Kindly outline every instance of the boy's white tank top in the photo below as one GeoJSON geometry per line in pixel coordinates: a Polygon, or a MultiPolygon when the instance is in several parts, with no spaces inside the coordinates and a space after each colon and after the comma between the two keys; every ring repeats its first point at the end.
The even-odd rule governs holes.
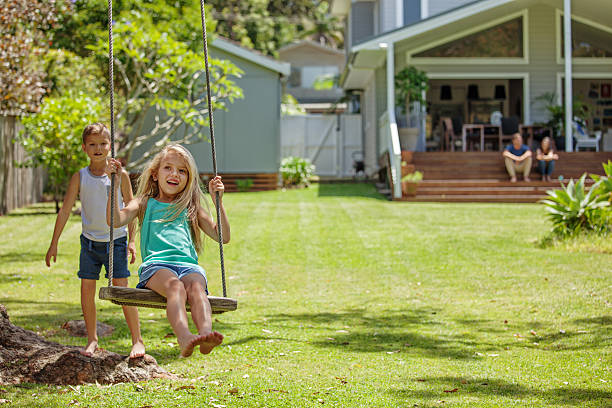
{"type": "MultiPolygon", "coordinates": [[[[80,170],[80,190],[79,194],[81,203],[82,232],[85,237],[93,241],[104,242],[109,242],[109,227],[106,221],[106,216],[107,198],[110,193],[111,180],[107,175],[96,176],[91,173],[88,166],[80,170]]],[[[119,228],[115,228],[113,238],[115,239],[127,236],[127,228],[124,226],[119,228]]],[[[120,209],[124,206],[120,188],[118,194],[119,203],[120,209]]]]}

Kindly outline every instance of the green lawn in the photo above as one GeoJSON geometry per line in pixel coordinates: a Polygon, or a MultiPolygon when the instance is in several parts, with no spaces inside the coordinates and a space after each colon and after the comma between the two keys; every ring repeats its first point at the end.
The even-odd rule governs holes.
{"type": "MultiPolygon", "coordinates": [[[[537,244],[549,228],[542,205],[401,203],[385,201],[370,185],[317,185],[305,190],[228,194],[225,203],[232,225],[232,241],[225,249],[229,294],[239,300],[239,311],[218,316],[214,328],[226,335],[224,344],[210,355],[181,359],[163,310],[139,309],[147,350],[162,366],[183,378],[177,381],[159,380],[133,385],[64,387],[29,385],[0,387],[0,398],[17,407],[89,406],[94,407],[319,407],[612,407],[612,253],[572,252],[560,247],[541,249],[537,244]]],[[[67,337],[60,327],[66,320],[81,319],[77,277],[80,219],[72,217],[60,241],[58,263],[48,270],[43,262],[55,219],[52,205],[37,205],[0,218],[0,302],[6,305],[13,322],[64,344],[84,344],[84,339],[67,337]]],[[[125,354],[130,350],[129,336],[119,307],[99,300],[99,319],[118,328],[110,338],[101,338],[101,347],[125,354]]],[[[217,245],[209,240],[200,262],[207,269],[213,294],[221,293],[217,245]]]]}

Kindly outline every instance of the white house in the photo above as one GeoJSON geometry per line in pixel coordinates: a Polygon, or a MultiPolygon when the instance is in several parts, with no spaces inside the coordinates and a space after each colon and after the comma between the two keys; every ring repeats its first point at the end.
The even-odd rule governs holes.
{"type": "Polygon", "coordinates": [[[333,48],[308,40],[303,40],[284,46],[278,50],[279,60],[291,64],[291,73],[285,84],[285,92],[290,94],[309,112],[316,112],[327,111],[343,97],[343,90],[338,86],[336,81],[345,66],[345,56],[344,51],[333,48]],[[329,87],[321,88],[316,85],[320,81],[327,81],[333,85],[329,87]]]}
{"type": "Polygon", "coordinates": [[[573,94],[592,106],[588,123],[591,130],[606,130],[612,127],[612,96],[609,91],[612,80],[612,0],[333,0],[332,13],[346,17],[347,64],[339,82],[344,89],[361,92],[365,142],[366,163],[374,167],[381,153],[399,150],[397,137],[393,79],[396,73],[409,65],[425,71],[430,79],[430,88],[427,94],[427,121],[422,121],[423,136],[430,138],[434,135],[438,117],[456,115],[466,123],[488,117],[493,110],[500,110],[504,116],[516,115],[523,124],[548,121],[548,114],[544,106],[537,101],[538,97],[547,93],[555,93],[559,104],[563,103],[565,72],[571,72],[573,94]],[[565,61],[564,16],[569,4],[571,12],[571,41],[573,59],[565,61]]]}

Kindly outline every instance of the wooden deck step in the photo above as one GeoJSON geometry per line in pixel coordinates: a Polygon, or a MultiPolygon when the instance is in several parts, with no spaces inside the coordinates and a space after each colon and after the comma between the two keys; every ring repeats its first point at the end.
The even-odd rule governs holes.
{"type": "Polygon", "coordinates": [[[541,198],[530,195],[497,195],[484,194],[480,195],[436,195],[422,196],[418,195],[415,197],[403,197],[400,201],[425,202],[484,202],[507,203],[535,203],[541,198]]]}
{"type": "MultiPolygon", "coordinates": [[[[500,152],[414,152],[408,157],[417,170],[423,172],[425,180],[482,179],[496,179],[503,180],[508,178],[500,152]]],[[[556,178],[562,175],[564,179],[578,178],[584,173],[603,174],[602,163],[612,160],[612,152],[577,152],[571,153],[559,152],[560,159],[556,163],[555,171],[552,176],[556,178]]],[[[532,172],[534,179],[539,174],[532,172]]]]}
{"type": "MultiPolygon", "coordinates": [[[[455,202],[529,202],[533,203],[545,198],[547,191],[560,188],[562,184],[568,184],[568,180],[548,182],[537,181],[512,183],[506,180],[477,180],[463,179],[461,180],[425,180],[419,185],[416,197],[404,197],[403,200],[408,201],[455,202]]],[[[593,182],[589,178],[586,182],[588,188],[593,182]]]]}

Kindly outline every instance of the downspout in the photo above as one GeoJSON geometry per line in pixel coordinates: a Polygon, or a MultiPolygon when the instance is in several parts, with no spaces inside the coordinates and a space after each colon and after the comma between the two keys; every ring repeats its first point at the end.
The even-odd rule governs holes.
{"type": "Polygon", "coordinates": [[[392,182],[393,184],[393,196],[398,199],[402,197],[401,184],[401,150],[399,141],[399,137],[395,114],[395,88],[394,84],[395,74],[394,51],[394,43],[391,42],[386,44],[387,54],[387,111],[389,120],[390,140],[389,150],[392,182]]]}
{"type": "Polygon", "coordinates": [[[573,129],[572,125],[573,121],[573,99],[572,76],[572,40],[571,17],[571,0],[564,0],[564,42],[565,64],[565,148],[566,152],[573,152],[573,129]]]}

